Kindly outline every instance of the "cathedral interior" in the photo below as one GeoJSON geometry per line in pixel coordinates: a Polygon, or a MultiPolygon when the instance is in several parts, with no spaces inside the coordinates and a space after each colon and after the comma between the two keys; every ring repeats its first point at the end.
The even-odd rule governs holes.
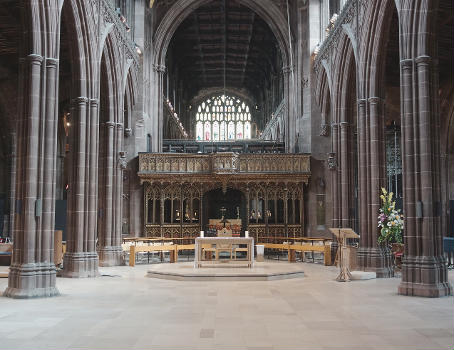
{"type": "MultiPolygon", "coordinates": [[[[112,335],[105,338],[78,328],[82,338],[67,343],[64,348],[93,347],[105,342],[107,348],[228,348],[338,348],[446,348],[453,345],[454,331],[448,310],[452,305],[454,222],[454,7],[450,0],[2,0],[0,8],[0,206],[0,303],[0,336],[0,350],[38,345],[45,349],[57,345],[43,333],[19,340],[4,332],[16,310],[22,322],[40,321],[26,314],[29,306],[10,300],[42,298],[44,307],[65,312],[61,299],[85,309],[83,289],[99,296],[95,309],[102,331],[112,335]],[[196,340],[178,342],[189,329],[177,325],[201,315],[177,311],[174,319],[163,309],[149,309],[161,317],[162,325],[151,332],[153,341],[140,334],[133,343],[114,342],[115,336],[102,312],[130,297],[133,308],[143,301],[138,290],[181,308],[190,308],[179,299],[192,292],[191,282],[159,281],[147,277],[198,265],[200,258],[214,264],[227,248],[232,262],[248,260],[261,277],[268,267],[278,269],[273,273],[305,276],[291,281],[256,282],[202,282],[193,292],[225,297],[224,311],[233,324],[242,307],[233,296],[253,296],[246,310],[274,317],[273,311],[259,303],[260,291],[269,294],[268,302],[285,303],[278,317],[302,337],[273,342],[286,332],[273,336],[262,319],[236,342],[224,342],[225,327],[199,321],[196,340]],[[396,302],[401,333],[389,335],[386,327],[359,336],[356,343],[341,336],[335,345],[323,338],[340,330],[331,323],[342,322],[332,311],[345,301],[344,318],[357,310],[358,324],[372,312],[383,322],[393,317],[391,304],[396,302]],[[401,240],[381,242],[383,193],[392,193],[393,207],[402,217],[401,240]],[[196,242],[217,237],[250,242],[212,248],[196,242]],[[332,285],[340,266],[342,278],[353,279],[347,265],[361,277],[373,275],[372,280],[332,285]],[[175,323],[181,334],[161,338],[175,323]],[[249,338],[250,334],[272,338],[262,343],[249,338]],[[354,298],[364,302],[364,309],[355,310],[354,298]],[[124,280],[106,281],[104,276],[121,276],[124,280]],[[313,323],[298,317],[308,311],[313,323]],[[100,295],[116,288],[105,302],[100,295]],[[417,323],[428,315],[429,326],[417,323]],[[317,319],[316,305],[326,317],[317,319]],[[297,303],[300,291],[306,302],[297,303]],[[314,290],[326,290],[320,298],[314,290]],[[353,234],[339,238],[340,231],[353,234]]],[[[206,302],[191,299],[188,304],[209,314],[206,302]]],[[[350,322],[345,325],[351,333],[359,325],[350,322]]],[[[136,317],[120,310],[116,317],[136,317]]],[[[75,321],[90,316],[74,313],[75,321]]],[[[257,322],[244,315],[241,322],[257,322]]]]}

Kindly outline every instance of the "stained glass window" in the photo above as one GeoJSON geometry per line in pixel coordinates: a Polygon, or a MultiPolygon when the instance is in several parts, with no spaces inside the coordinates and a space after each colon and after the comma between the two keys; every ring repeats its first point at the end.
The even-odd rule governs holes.
{"type": "Polygon", "coordinates": [[[236,98],[224,95],[219,95],[210,98],[200,104],[197,109],[196,116],[196,140],[213,141],[238,140],[251,138],[251,115],[249,107],[246,103],[236,98]]]}

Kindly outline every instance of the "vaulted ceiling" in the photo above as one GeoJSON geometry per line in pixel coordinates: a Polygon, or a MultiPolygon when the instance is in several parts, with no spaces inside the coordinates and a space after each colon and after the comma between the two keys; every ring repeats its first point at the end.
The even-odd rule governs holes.
{"type": "Polygon", "coordinates": [[[266,23],[256,14],[248,8],[233,0],[215,0],[195,10],[179,27],[172,40],[167,59],[167,66],[171,72],[177,70],[178,74],[190,96],[194,96],[202,89],[217,87],[227,87],[246,90],[256,100],[265,87],[269,86],[272,75],[278,73],[281,68],[281,55],[274,35],[266,23]]]}

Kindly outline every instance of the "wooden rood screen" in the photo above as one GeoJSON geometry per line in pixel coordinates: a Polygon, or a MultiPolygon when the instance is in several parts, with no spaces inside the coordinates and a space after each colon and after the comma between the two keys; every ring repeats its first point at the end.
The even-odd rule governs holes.
{"type": "Polygon", "coordinates": [[[202,231],[206,231],[207,218],[202,217],[205,209],[211,203],[204,203],[204,194],[211,190],[220,188],[224,193],[229,189],[240,190],[244,196],[246,213],[242,213],[243,230],[247,230],[256,242],[270,242],[281,243],[280,238],[296,238],[304,236],[304,187],[310,176],[309,154],[238,154],[229,152],[212,154],[190,154],[144,153],[139,154],[139,176],[144,186],[144,223],[146,235],[150,237],[161,237],[194,239],[202,231]]]}

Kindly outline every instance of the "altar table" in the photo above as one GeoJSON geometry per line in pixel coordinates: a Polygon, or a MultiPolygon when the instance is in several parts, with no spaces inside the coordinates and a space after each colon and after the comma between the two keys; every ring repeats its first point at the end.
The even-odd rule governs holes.
{"type": "Polygon", "coordinates": [[[195,254],[194,267],[198,268],[204,265],[214,265],[222,263],[235,264],[246,264],[248,267],[252,267],[254,259],[254,239],[251,237],[199,237],[195,239],[195,254]],[[205,260],[204,251],[212,252],[216,252],[216,260],[205,260]],[[219,251],[230,251],[230,259],[219,259],[219,251]],[[246,260],[236,259],[236,251],[246,251],[246,260]],[[234,247],[240,245],[246,245],[246,248],[234,247]],[[233,253],[233,259],[231,258],[233,253]]]}

